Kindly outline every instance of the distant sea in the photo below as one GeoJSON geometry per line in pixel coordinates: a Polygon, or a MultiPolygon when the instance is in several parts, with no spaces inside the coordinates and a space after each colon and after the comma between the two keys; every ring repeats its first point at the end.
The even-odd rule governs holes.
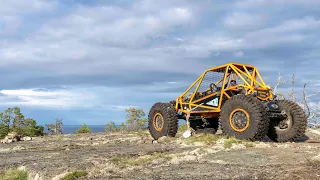
{"type": "MultiPolygon", "coordinates": [[[[63,134],[71,134],[73,133],[83,125],[64,125],[63,128],[63,134]]],[[[86,125],[90,127],[92,132],[95,133],[100,132],[104,132],[105,125],[86,125]]],[[[48,131],[45,126],[45,133],[48,133],[48,131]]]]}

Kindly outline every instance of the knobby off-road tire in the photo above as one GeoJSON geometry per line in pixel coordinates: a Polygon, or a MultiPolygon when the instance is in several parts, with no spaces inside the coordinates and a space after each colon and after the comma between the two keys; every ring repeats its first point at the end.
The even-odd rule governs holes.
{"type": "Polygon", "coordinates": [[[253,141],[260,140],[265,137],[268,131],[269,127],[269,118],[265,109],[261,101],[256,98],[252,96],[240,95],[236,95],[227,100],[224,104],[221,109],[220,118],[221,127],[223,134],[229,137],[234,137],[238,139],[244,139],[253,141]],[[244,119],[246,123],[241,123],[243,124],[237,126],[236,118],[240,119],[244,119]]]}
{"type": "Polygon", "coordinates": [[[174,107],[171,103],[167,103],[159,102],[155,104],[154,104],[150,110],[149,112],[148,121],[148,125],[149,131],[152,137],[156,140],[163,136],[174,137],[175,137],[176,134],[178,130],[178,120],[177,113],[174,108],[174,107]]]}
{"type": "Polygon", "coordinates": [[[291,142],[296,141],[296,140],[304,135],[307,127],[307,118],[305,113],[303,109],[296,103],[292,101],[286,100],[278,100],[277,104],[280,108],[280,109],[285,111],[288,117],[282,121],[286,121],[289,122],[289,126],[285,129],[280,129],[279,127],[279,123],[282,119],[271,118],[269,130],[267,134],[268,137],[272,140],[276,142],[291,142]]]}

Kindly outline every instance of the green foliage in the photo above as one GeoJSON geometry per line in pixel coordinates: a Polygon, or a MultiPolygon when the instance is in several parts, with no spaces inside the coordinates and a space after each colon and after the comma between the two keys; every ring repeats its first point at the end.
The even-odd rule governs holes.
{"type": "Polygon", "coordinates": [[[14,108],[18,108],[16,107],[12,108],[9,108],[5,110],[6,111],[0,113],[0,128],[1,132],[0,133],[1,139],[5,137],[10,131],[10,126],[15,118],[14,115],[14,108]]]}
{"type": "Polygon", "coordinates": [[[21,112],[20,108],[16,106],[16,107],[6,109],[5,111],[0,113],[0,138],[4,138],[8,133],[13,131],[18,133],[19,135],[24,136],[42,136],[44,128],[42,126],[38,126],[35,120],[34,120],[30,118],[25,118],[23,114],[21,112]]]}
{"type": "Polygon", "coordinates": [[[130,109],[126,109],[126,114],[127,112],[126,119],[126,124],[129,131],[134,131],[145,130],[146,128],[147,119],[143,117],[146,115],[142,109],[128,108],[130,109]]]}
{"type": "Polygon", "coordinates": [[[91,128],[85,124],[83,124],[75,133],[75,134],[84,133],[91,133],[91,128]]]}
{"type": "Polygon", "coordinates": [[[88,173],[85,171],[74,171],[76,172],[72,172],[63,177],[63,179],[61,180],[75,180],[81,177],[83,177],[87,175],[88,173]]]}
{"type": "Polygon", "coordinates": [[[2,123],[0,123],[0,139],[2,139],[8,134],[10,130],[9,131],[9,127],[2,123]]]}
{"type": "Polygon", "coordinates": [[[127,129],[127,125],[126,127],[125,123],[121,123],[119,127],[118,128],[119,131],[126,131],[127,129]]]}
{"type": "Polygon", "coordinates": [[[132,131],[136,132],[143,131],[147,129],[146,127],[147,119],[144,117],[145,115],[144,111],[141,109],[129,108],[125,110],[127,114],[126,117],[126,122],[121,123],[119,127],[116,127],[115,123],[112,121],[105,126],[105,132],[126,131],[132,131]]]}
{"type": "Polygon", "coordinates": [[[19,134],[23,136],[41,136],[43,135],[44,127],[42,126],[38,126],[36,125],[36,121],[30,118],[27,118],[17,124],[13,127],[12,126],[11,131],[17,132],[19,134]]]}
{"type": "Polygon", "coordinates": [[[114,132],[118,130],[114,122],[113,121],[109,121],[111,122],[109,123],[105,126],[105,132],[114,132]]]}
{"type": "Polygon", "coordinates": [[[23,170],[15,169],[8,169],[10,170],[6,170],[4,173],[0,174],[2,180],[27,180],[28,178],[28,172],[23,170]]]}
{"type": "Polygon", "coordinates": [[[52,136],[53,135],[63,134],[63,124],[62,119],[58,118],[56,118],[56,120],[54,124],[47,124],[45,125],[52,136]]]}

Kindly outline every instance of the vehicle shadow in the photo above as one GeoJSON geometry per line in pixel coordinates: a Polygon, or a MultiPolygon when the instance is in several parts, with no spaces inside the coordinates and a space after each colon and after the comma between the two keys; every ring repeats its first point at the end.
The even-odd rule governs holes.
{"type": "MultiPolygon", "coordinates": [[[[296,140],[295,142],[298,143],[310,141],[310,140],[309,136],[305,135],[301,137],[296,140]]],[[[266,136],[260,141],[265,142],[275,142],[268,137],[268,136],[266,136]]]]}

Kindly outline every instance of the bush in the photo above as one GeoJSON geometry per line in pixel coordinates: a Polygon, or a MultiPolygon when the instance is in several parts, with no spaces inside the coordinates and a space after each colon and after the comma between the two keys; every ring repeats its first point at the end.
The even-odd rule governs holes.
{"type": "Polygon", "coordinates": [[[85,124],[81,126],[75,133],[75,134],[84,133],[91,133],[91,128],[85,124]]]}
{"type": "Polygon", "coordinates": [[[118,130],[114,122],[112,121],[106,125],[105,128],[105,132],[114,132],[118,130]]]}
{"type": "Polygon", "coordinates": [[[147,119],[143,117],[146,115],[142,109],[129,108],[127,109],[126,110],[127,113],[126,118],[127,119],[126,124],[127,130],[132,131],[136,131],[145,130],[146,128],[147,119]]]}
{"type": "Polygon", "coordinates": [[[20,135],[23,136],[43,136],[44,127],[42,126],[37,126],[36,121],[30,118],[28,118],[23,120],[23,125],[13,127],[12,129],[11,127],[11,131],[16,132],[20,135]]]}
{"type": "Polygon", "coordinates": [[[127,114],[126,117],[126,122],[121,123],[119,127],[116,127],[115,123],[112,121],[105,126],[105,132],[125,131],[132,131],[137,132],[147,130],[147,119],[144,117],[145,115],[144,111],[141,109],[129,108],[125,110],[127,114]]]}
{"type": "Polygon", "coordinates": [[[124,124],[126,123],[121,123],[118,129],[120,131],[127,131],[128,129],[126,125],[124,124]]]}
{"type": "Polygon", "coordinates": [[[56,118],[56,120],[54,124],[46,124],[46,126],[51,135],[54,135],[63,134],[63,124],[62,119],[58,118],[56,118]]]}

